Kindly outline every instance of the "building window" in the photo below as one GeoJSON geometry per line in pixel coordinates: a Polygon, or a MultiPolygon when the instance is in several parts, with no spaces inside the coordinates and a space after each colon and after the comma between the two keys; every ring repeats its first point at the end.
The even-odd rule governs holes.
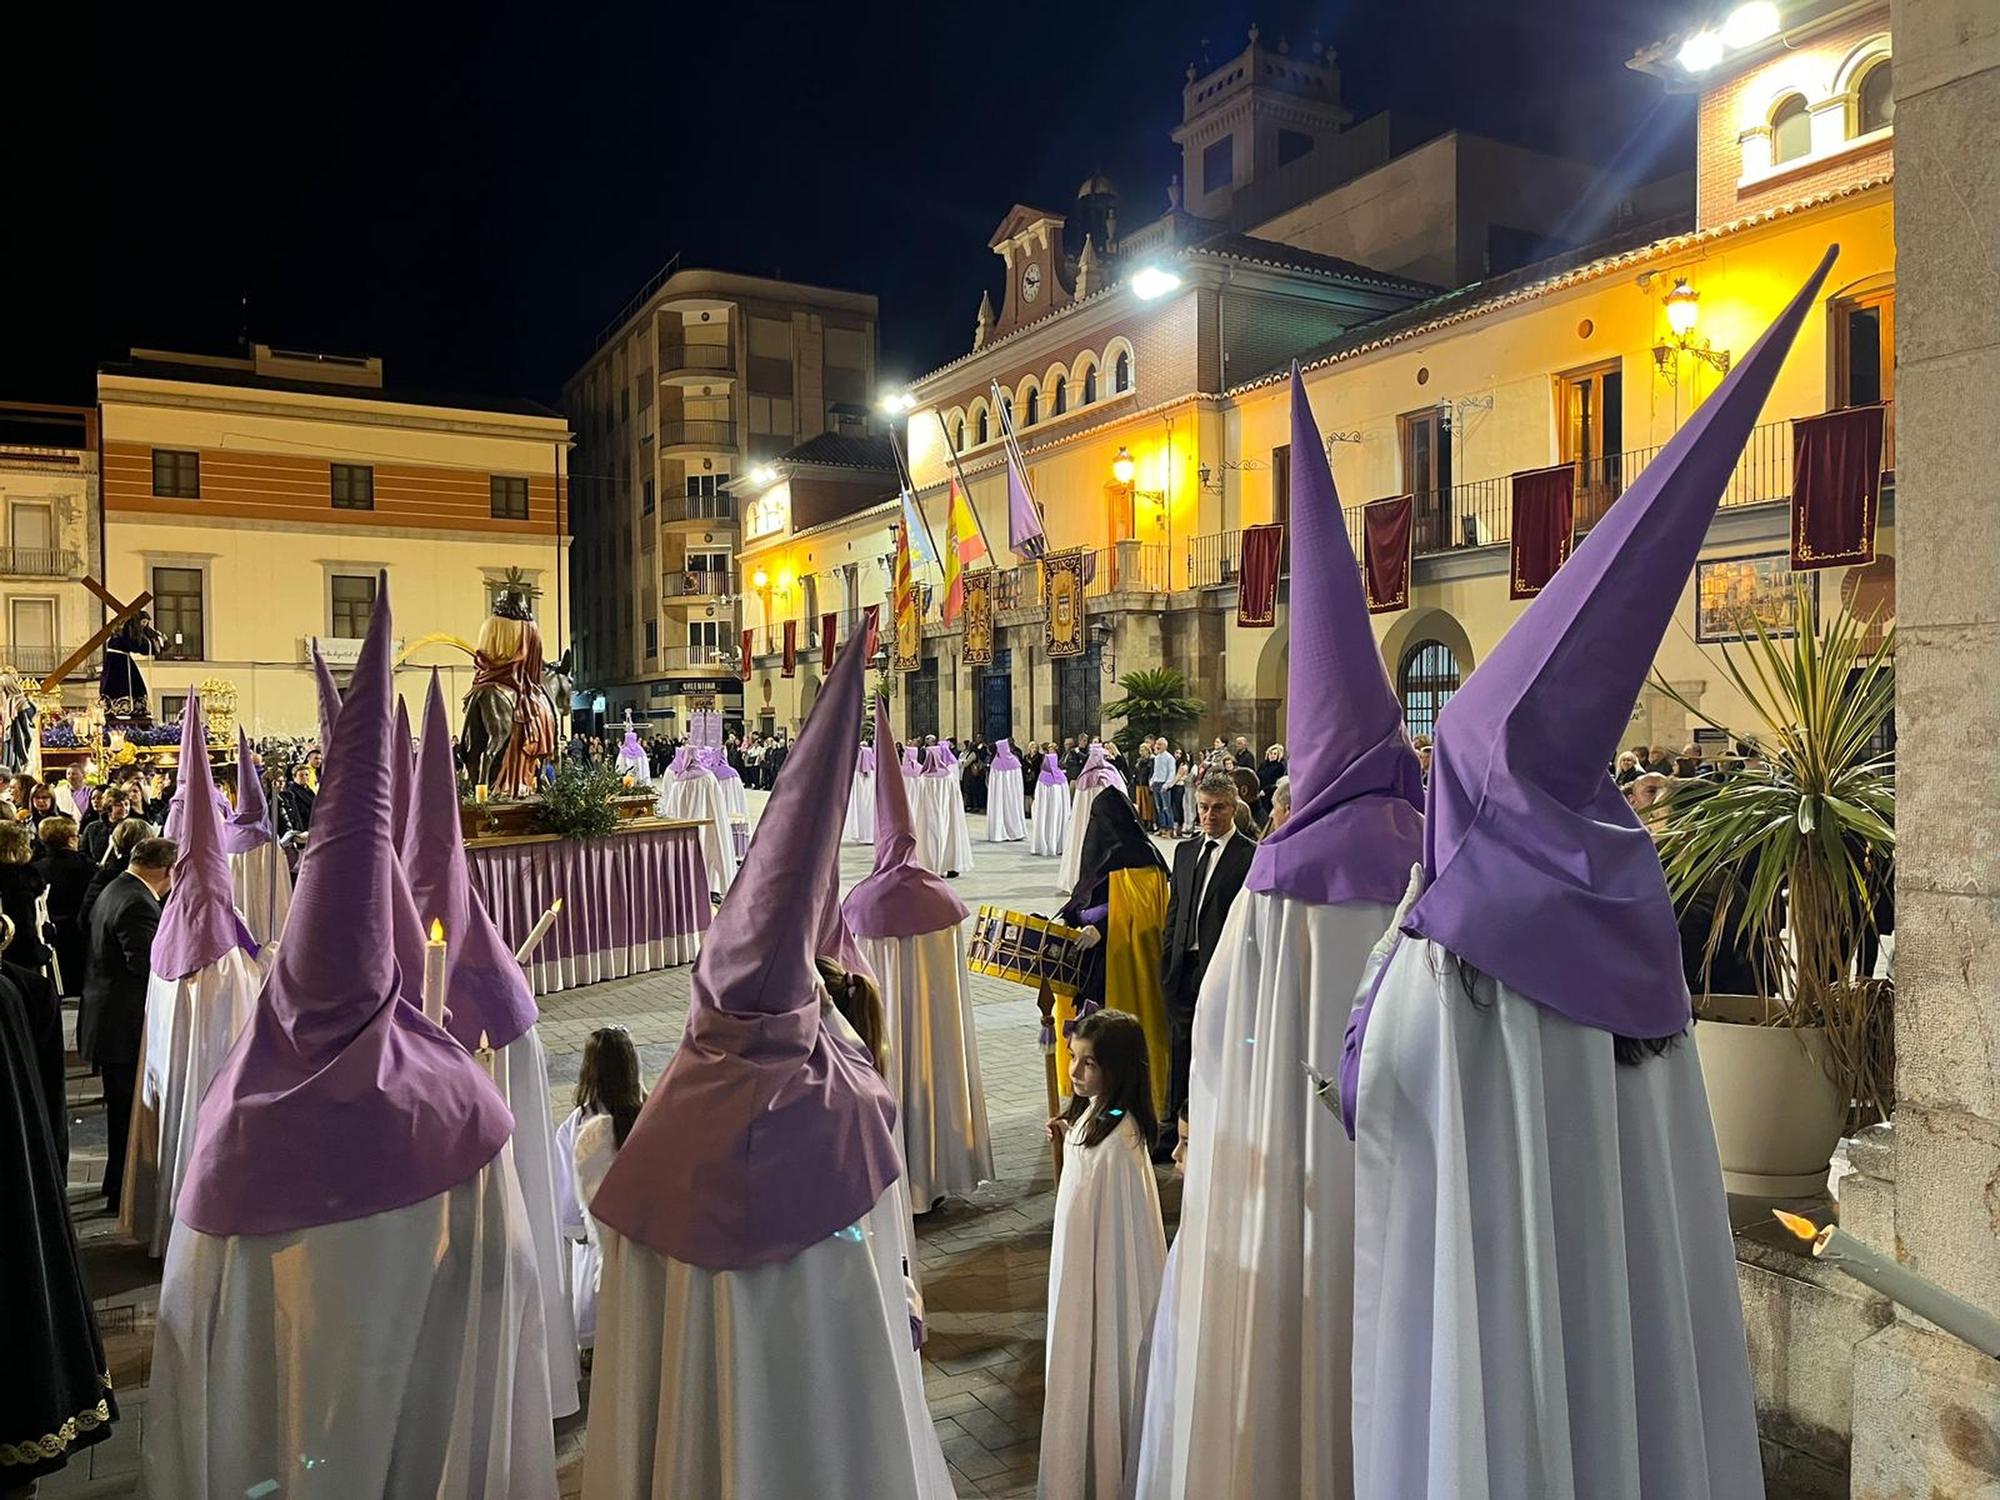
{"type": "Polygon", "coordinates": [[[331,464],[331,503],[334,508],[358,510],[373,510],[374,504],[373,470],[371,465],[331,464]]]}
{"type": "Polygon", "coordinates": [[[359,639],[365,637],[376,596],[377,579],[374,574],[362,575],[332,575],[330,579],[330,637],[337,639],[359,639]]]}
{"type": "Polygon", "coordinates": [[[1404,706],[1406,726],[1411,737],[1434,734],[1438,716],[1460,685],[1460,667],[1450,649],[1441,642],[1431,639],[1415,643],[1404,654],[1398,676],[1398,691],[1404,706]]]}
{"type": "Polygon", "coordinates": [[[1307,155],[1313,150],[1313,137],[1302,132],[1280,129],[1278,136],[1277,153],[1277,165],[1281,168],[1307,155]]]}
{"type": "Polygon", "coordinates": [[[1895,105],[1892,88],[1892,63],[1886,59],[1871,68],[1863,79],[1857,92],[1856,133],[1862,135],[1890,127],[1893,123],[1895,105]]]}
{"type": "Polygon", "coordinates": [[[1096,366],[1090,366],[1083,375],[1082,404],[1086,406],[1096,403],[1098,397],[1098,382],[1096,366]]]}
{"type": "Polygon", "coordinates": [[[990,440],[988,412],[983,408],[977,414],[975,433],[975,445],[983,445],[990,440]]]}
{"type": "Polygon", "coordinates": [[[1131,389],[1131,355],[1121,350],[1114,363],[1113,384],[1113,394],[1121,394],[1131,389]]]}
{"type": "Polygon", "coordinates": [[[1064,414],[1067,408],[1068,385],[1067,376],[1058,376],[1053,388],[1051,406],[1052,415],[1058,417],[1064,414]]]}
{"type": "Polygon", "coordinates": [[[954,432],[953,447],[955,452],[962,453],[966,450],[966,424],[962,418],[956,424],[954,432]]]}
{"type": "Polygon", "coordinates": [[[1786,97],[1778,106],[1771,119],[1773,165],[1781,165],[1802,159],[1809,154],[1811,147],[1811,128],[1810,115],[1803,95],[1793,94],[1786,97]]]}
{"type": "Polygon", "coordinates": [[[195,499],[200,497],[199,454],[193,451],[154,449],[152,453],[153,494],[158,497],[195,499]]]}
{"type": "Polygon", "coordinates": [[[1205,147],[1202,157],[1202,180],[1204,193],[1211,193],[1220,188],[1231,185],[1233,177],[1233,145],[1231,137],[1226,137],[1205,147]]]}
{"type": "Polygon", "coordinates": [[[529,519],[528,480],[520,476],[493,475],[490,479],[490,513],[493,519],[524,520],[529,519]]]}
{"type": "Polygon", "coordinates": [[[1576,467],[1575,520],[1578,530],[1587,530],[1601,519],[1622,492],[1625,459],[1622,444],[1622,370],[1617,361],[1557,376],[1559,459],[1576,467]]]}
{"type": "Polygon", "coordinates": [[[1040,392],[1032,387],[1027,394],[1024,406],[1024,425],[1033,426],[1040,420],[1040,392]]]}
{"type": "Polygon", "coordinates": [[[656,493],[655,480],[649,476],[642,483],[642,514],[649,516],[655,513],[656,505],[656,493]]]}
{"type": "Polygon", "coordinates": [[[1397,417],[1404,489],[1414,496],[1414,526],[1413,549],[1417,555],[1441,551],[1455,544],[1452,538],[1452,456],[1449,424],[1444,406],[1430,406],[1397,417]]]}
{"type": "Polygon", "coordinates": [[[717,620],[697,620],[688,622],[687,628],[689,665],[696,665],[708,662],[716,658],[722,650],[725,640],[725,622],[717,620]]]}
{"type": "Polygon", "coordinates": [[[151,571],[151,590],[154,596],[153,609],[156,625],[167,643],[162,655],[172,660],[200,660],[205,656],[203,627],[204,611],[204,575],[199,568],[155,566],[151,571]]]}
{"type": "Polygon", "coordinates": [[[1866,406],[1894,400],[1894,289],[1884,290],[1836,301],[1832,305],[1835,400],[1840,407],[1866,406]]]}
{"type": "Polygon", "coordinates": [[[727,488],[730,476],[726,473],[710,473],[686,475],[686,501],[685,518],[690,519],[730,519],[735,515],[734,499],[727,488]]]}
{"type": "Polygon", "coordinates": [[[658,653],[658,637],[657,620],[648,618],[643,623],[643,628],[645,656],[649,659],[655,658],[658,653]]]}

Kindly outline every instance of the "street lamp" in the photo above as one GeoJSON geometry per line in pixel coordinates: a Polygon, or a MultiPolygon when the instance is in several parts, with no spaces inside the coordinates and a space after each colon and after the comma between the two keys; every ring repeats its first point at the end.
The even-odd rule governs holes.
{"type": "Polygon", "coordinates": [[[1665,299],[1667,320],[1676,337],[1684,339],[1691,334],[1698,320],[1699,294],[1694,291],[1685,278],[1679,278],[1665,299]]]}
{"type": "Polygon", "coordinates": [[[878,401],[878,410],[885,415],[899,415],[912,410],[917,403],[913,394],[907,391],[893,391],[884,394],[878,401]]]}
{"type": "Polygon", "coordinates": [[[1121,445],[1117,451],[1112,464],[1112,469],[1116,482],[1123,486],[1129,486],[1133,483],[1136,467],[1134,460],[1126,447],[1121,445]]]}
{"type": "Polygon", "coordinates": [[[1668,373],[1680,356],[1686,355],[1710,366],[1720,373],[1727,373],[1732,358],[1727,350],[1715,350],[1707,339],[1696,339],[1694,333],[1699,317],[1699,295],[1684,276],[1676,279],[1664,300],[1666,317],[1673,338],[1655,346],[1652,352],[1661,373],[1668,373]]]}
{"type": "Polygon", "coordinates": [[[1131,282],[1133,293],[1142,301],[1152,301],[1176,290],[1182,285],[1182,279],[1178,274],[1155,265],[1148,265],[1135,273],[1131,282]]]}
{"type": "Polygon", "coordinates": [[[770,582],[768,573],[763,568],[758,568],[753,574],[752,581],[755,588],[761,591],[768,589],[770,582]]]}
{"type": "Polygon", "coordinates": [[[1691,75],[1705,72],[1720,62],[1724,51],[1723,39],[1712,31],[1703,30],[1688,38],[1680,48],[1677,59],[1681,67],[1691,75]]]}

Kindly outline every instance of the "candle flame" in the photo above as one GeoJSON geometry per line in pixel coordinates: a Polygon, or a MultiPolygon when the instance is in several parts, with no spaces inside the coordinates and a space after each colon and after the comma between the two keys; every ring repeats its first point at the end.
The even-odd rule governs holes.
{"type": "Polygon", "coordinates": [[[562,898],[558,897],[554,900],[551,910],[559,913],[563,909],[564,903],[562,898]]]}
{"type": "Polygon", "coordinates": [[[485,1052],[491,1050],[490,1041],[490,1035],[487,1030],[482,1029],[479,1041],[479,1050],[485,1052]]]}
{"type": "Polygon", "coordinates": [[[1817,1238],[1819,1228],[1803,1216],[1781,1210],[1773,1209],[1774,1217],[1788,1230],[1798,1238],[1809,1242],[1817,1238]]]}
{"type": "Polygon", "coordinates": [[[441,920],[434,917],[430,927],[430,942],[437,944],[441,944],[446,940],[441,920]]]}

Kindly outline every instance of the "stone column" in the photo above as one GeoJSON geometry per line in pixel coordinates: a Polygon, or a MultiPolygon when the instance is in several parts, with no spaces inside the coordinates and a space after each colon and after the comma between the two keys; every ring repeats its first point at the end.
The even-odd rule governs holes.
{"type": "MultiPolygon", "coordinates": [[[[1895,1250],[1918,1271],[1986,1308],[2000,1308],[2000,487],[2000,174],[1993,145],[2000,125],[2000,8],[1990,0],[1896,0],[1892,10],[1896,101],[1898,617],[1897,1102],[1893,1133],[1895,1250]]],[[[1855,1351],[1852,1493],[1856,1496],[2000,1496],[2000,1366],[1903,1315],[1855,1351]]]]}

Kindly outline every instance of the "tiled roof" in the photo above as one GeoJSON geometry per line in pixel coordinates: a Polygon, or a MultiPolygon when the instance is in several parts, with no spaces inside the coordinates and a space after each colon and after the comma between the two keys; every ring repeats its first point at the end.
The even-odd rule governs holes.
{"type": "Polygon", "coordinates": [[[1190,247],[1190,253],[1218,257],[1277,268],[1334,277],[1430,296],[1441,290],[1437,285],[1388,274],[1346,259],[1304,250],[1290,245],[1237,232],[1225,232],[1190,247]]]}
{"type": "Polygon", "coordinates": [[[781,455],[778,461],[790,465],[801,465],[894,473],[895,467],[890,439],[885,435],[856,436],[827,432],[806,441],[781,455]]]}

